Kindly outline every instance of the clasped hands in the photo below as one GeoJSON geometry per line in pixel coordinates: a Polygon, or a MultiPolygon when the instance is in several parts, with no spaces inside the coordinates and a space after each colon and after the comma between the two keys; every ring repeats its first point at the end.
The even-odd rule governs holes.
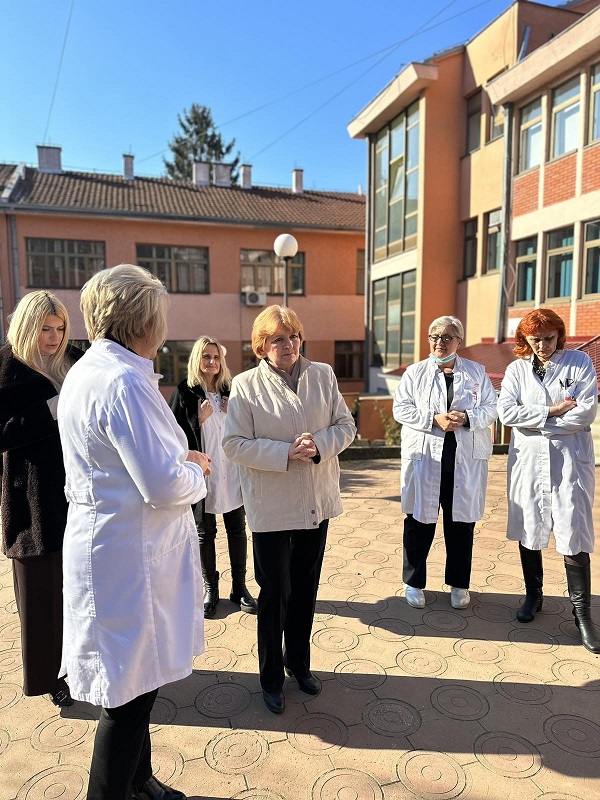
{"type": "Polygon", "coordinates": [[[211,470],[210,466],[211,458],[207,455],[201,452],[197,451],[189,450],[186,460],[199,465],[202,469],[204,475],[207,476],[211,475],[211,470]]]}
{"type": "Polygon", "coordinates": [[[455,431],[460,428],[465,424],[467,417],[465,412],[453,410],[452,411],[435,415],[433,421],[433,425],[439,428],[444,432],[455,431]]]}
{"type": "Polygon", "coordinates": [[[288,458],[291,460],[300,460],[308,462],[319,453],[311,433],[306,432],[297,437],[290,445],[288,452],[288,458]]]}

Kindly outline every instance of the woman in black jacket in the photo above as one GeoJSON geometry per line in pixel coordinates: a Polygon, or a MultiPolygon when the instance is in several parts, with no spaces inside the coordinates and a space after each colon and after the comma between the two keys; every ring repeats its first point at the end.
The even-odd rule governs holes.
{"type": "Polygon", "coordinates": [[[63,675],[59,678],[62,650],[62,545],[67,513],[67,503],[64,493],[65,475],[56,416],[58,396],[66,373],[83,352],[68,345],[69,321],[66,309],[58,298],[46,291],[35,291],[22,298],[11,318],[6,343],[0,350],[0,450],[2,454],[1,516],[2,522],[2,552],[12,560],[15,595],[21,626],[21,643],[23,659],[23,692],[27,696],[49,693],[55,706],[68,706],[73,702],[63,675]]]}
{"type": "Polygon", "coordinates": [[[199,538],[203,578],[205,586],[204,617],[214,617],[219,599],[219,573],[216,567],[216,514],[222,514],[228,542],[232,584],[230,599],[248,613],[256,613],[256,602],[246,587],[247,538],[238,469],[224,454],[221,443],[231,381],[225,358],[225,348],[214,338],[204,336],[196,341],[189,358],[187,379],[179,384],[170,401],[175,417],[187,436],[190,449],[206,453],[211,459],[211,475],[207,480],[208,494],[194,509],[199,538]]]}

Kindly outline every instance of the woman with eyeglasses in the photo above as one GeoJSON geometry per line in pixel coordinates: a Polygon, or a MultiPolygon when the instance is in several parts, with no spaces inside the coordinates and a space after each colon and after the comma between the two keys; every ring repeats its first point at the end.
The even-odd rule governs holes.
{"type": "Polygon", "coordinates": [[[492,437],[490,427],[497,418],[497,396],[483,366],[458,356],[457,351],[464,337],[463,325],[455,316],[443,316],[434,320],[429,327],[430,357],[407,368],[394,395],[393,416],[402,426],[401,502],[405,514],[403,542],[403,577],[407,603],[416,608],[425,607],[426,561],[433,541],[440,505],[443,512],[443,525],[446,550],[445,582],[450,588],[450,604],[455,609],[466,609],[470,602],[469,587],[475,522],[483,516],[489,459],[492,453],[492,437]]]}
{"type": "Polygon", "coordinates": [[[252,349],[261,360],[258,366],[234,377],[223,442],[226,455],[239,465],[244,502],[252,532],[255,573],[260,589],[258,600],[258,648],[260,679],[265,704],[272,713],[283,713],[285,705],[283,690],[285,676],[294,677],[301,692],[314,696],[321,692],[321,680],[310,671],[310,639],[329,519],[342,513],[337,455],[353,441],[356,428],[338,387],[334,372],[328,364],[312,362],[299,354],[304,332],[297,314],[285,306],[269,306],[256,317],[252,331],[252,349]]]}
{"type": "Polygon", "coordinates": [[[207,453],[211,458],[211,476],[207,480],[207,497],[194,507],[194,513],[198,532],[204,584],[204,616],[209,619],[215,615],[219,597],[219,574],[216,561],[217,514],[222,514],[227,537],[232,582],[230,600],[247,613],[256,613],[257,604],[246,586],[247,538],[238,467],[226,457],[221,444],[230,394],[231,374],[227,366],[225,349],[214,337],[202,336],[194,344],[189,358],[187,379],[180,383],[171,398],[170,405],[179,424],[187,436],[189,448],[207,453]]]}
{"type": "Polygon", "coordinates": [[[542,550],[549,546],[550,534],[554,535],[557,551],[563,555],[573,615],[585,647],[593,653],[600,654],[600,634],[591,619],[591,591],[590,554],[594,548],[593,507],[595,480],[595,462],[591,426],[597,414],[598,380],[591,360],[586,353],[565,348],[566,332],[564,321],[552,309],[540,308],[525,315],[516,329],[514,353],[517,359],[507,367],[499,398],[499,413],[501,421],[512,428],[508,464],[508,539],[518,541],[526,592],[524,601],[517,613],[517,621],[530,623],[543,605],[543,577],[542,550]]]}

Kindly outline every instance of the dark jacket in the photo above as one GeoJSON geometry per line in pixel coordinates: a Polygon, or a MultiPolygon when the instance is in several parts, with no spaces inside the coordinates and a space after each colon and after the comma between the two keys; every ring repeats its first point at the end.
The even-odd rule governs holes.
{"type": "MultiPolygon", "coordinates": [[[[64,492],[65,474],[57,422],[53,418],[46,401],[58,394],[51,381],[16,358],[9,343],[0,348],[0,450],[2,454],[1,505],[2,535],[2,552],[10,558],[25,558],[61,551],[67,515],[67,503],[64,492]]],[[[67,355],[75,361],[83,355],[82,350],[68,345],[67,355]]]]}

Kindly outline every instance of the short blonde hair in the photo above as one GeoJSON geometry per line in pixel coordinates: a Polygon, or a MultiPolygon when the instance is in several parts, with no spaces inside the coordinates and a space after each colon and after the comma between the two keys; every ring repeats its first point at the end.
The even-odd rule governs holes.
{"type": "Polygon", "coordinates": [[[103,338],[110,338],[131,349],[137,341],[144,340],[158,349],[166,337],[167,327],[167,308],[168,294],[163,284],[147,270],[138,266],[125,264],[98,271],[84,286],[81,293],[81,308],[90,341],[103,338]]]}
{"type": "Polygon", "coordinates": [[[266,308],[257,316],[254,322],[251,335],[253,352],[259,358],[264,358],[263,351],[266,345],[267,339],[273,335],[280,327],[289,333],[295,333],[299,335],[301,342],[304,338],[304,330],[302,324],[295,312],[287,307],[278,305],[273,305],[266,308]]]}
{"type": "Polygon", "coordinates": [[[220,392],[224,385],[231,386],[231,374],[227,366],[225,355],[225,350],[221,344],[214,338],[204,335],[197,340],[192,349],[188,362],[187,384],[190,388],[199,385],[206,391],[207,387],[205,379],[201,370],[202,356],[207,346],[212,345],[216,346],[218,350],[220,359],[220,370],[215,379],[215,388],[217,392],[220,392]]]}
{"type": "Polygon", "coordinates": [[[18,359],[50,380],[58,389],[61,385],[67,372],[72,365],[66,355],[70,331],[69,319],[66,307],[54,294],[42,290],[29,293],[21,299],[10,317],[7,339],[11,345],[14,354],[18,359]],[[63,321],[65,328],[63,338],[57,352],[48,357],[43,357],[39,347],[39,338],[48,316],[55,316],[63,321]]]}
{"type": "Polygon", "coordinates": [[[462,322],[456,317],[446,315],[448,316],[442,316],[437,318],[430,324],[428,332],[429,335],[446,327],[451,327],[454,331],[455,335],[462,341],[464,338],[464,328],[462,322]]]}

